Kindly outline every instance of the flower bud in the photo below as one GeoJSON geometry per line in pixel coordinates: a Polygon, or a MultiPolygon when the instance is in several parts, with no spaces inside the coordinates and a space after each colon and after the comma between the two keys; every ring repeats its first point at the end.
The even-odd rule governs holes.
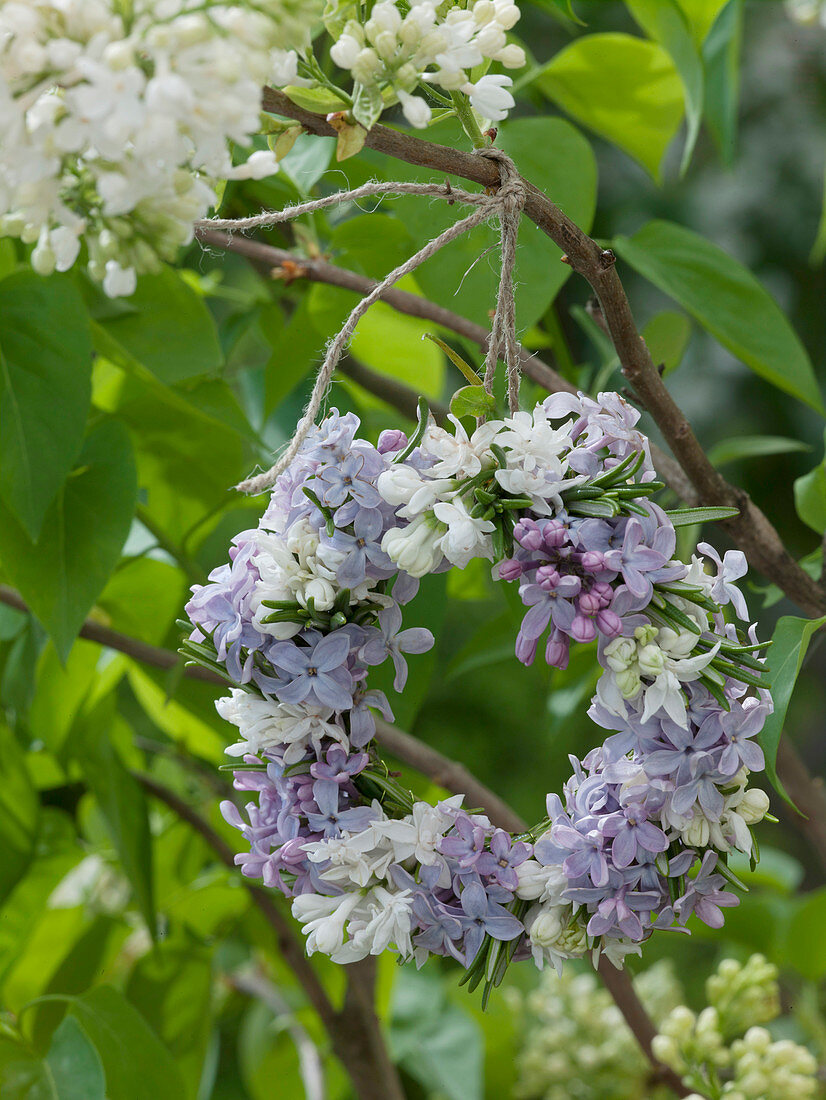
{"type": "Polygon", "coordinates": [[[654,644],[643,645],[637,657],[641,674],[647,676],[654,677],[658,676],[664,671],[665,665],[665,655],[658,645],[654,644]]]}
{"type": "Polygon", "coordinates": [[[746,791],[737,806],[737,812],[749,826],[762,821],[768,811],[770,803],[769,796],[762,790],[758,788],[753,788],[746,791]]]}

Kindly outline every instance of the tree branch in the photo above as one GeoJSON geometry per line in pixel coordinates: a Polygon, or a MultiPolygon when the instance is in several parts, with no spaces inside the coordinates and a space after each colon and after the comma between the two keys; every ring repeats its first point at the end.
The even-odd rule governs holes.
{"type": "MultiPolygon", "coordinates": [[[[336,1011],[306,955],[302,943],[296,936],[290,923],[274,902],[271,892],[240,877],[256,906],[273,931],[280,951],[285,961],[293,971],[330,1037],[332,1047],[351,1079],[359,1100],[405,1100],[400,1081],[382,1038],[373,1003],[374,985],[363,970],[356,970],[348,979],[348,994],[341,1012],[336,1011]]],[[[226,866],[235,870],[235,853],[206,820],[176,794],[145,773],[132,771],[133,777],[151,796],[162,802],[202,837],[226,866]]]]}
{"type": "MultiPolygon", "coordinates": [[[[638,330],[616,269],[614,253],[601,248],[535,186],[524,180],[527,191],[525,214],[563,249],[572,268],[589,282],[597,297],[625,374],[654,420],[704,505],[738,507],[740,515],[721,524],[748,556],[751,565],[774,582],[810,616],[826,611],[826,593],[791,557],[771,522],[743,491],[728,484],[709,461],[687,421],[667,391],[638,330]]],[[[367,133],[365,145],[400,160],[439,172],[456,175],[488,187],[498,187],[498,169],[483,157],[429,142],[378,124],[367,133]]],[[[267,87],[263,93],[263,109],[298,121],[310,133],[333,136],[335,132],[324,117],[295,106],[282,92],[267,87]]]]}

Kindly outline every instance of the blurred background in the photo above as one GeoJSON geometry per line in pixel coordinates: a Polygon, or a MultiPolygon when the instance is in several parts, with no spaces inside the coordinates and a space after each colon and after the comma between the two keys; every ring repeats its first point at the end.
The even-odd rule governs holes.
{"type": "MultiPolygon", "coordinates": [[[[347,1098],[350,1087],[246,890],[184,819],[142,791],[132,773],[150,774],[234,844],[216,809],[229,786],[222,748],[232,738],[213,710],[217,689],[97,643],[53,634],[6,602],[0,609],[3,786],[0,794],[5,870],[0,871],[0,1034],[21,1030],[42,1054],[68,1006],[101,1004],[100,985],[115,986],[122,1043],[149,1050],[146,1079],[116,1082],[110,1097],[242,1100],[305,1096],[301,1053],[322,1065],[327,1096],[347,1098]]],[[[816,4],[685,0],[706,72],[705,121],[686,167],[683,93],[672,63],[619,0],[524,3],[519,32],[534,60],[517,79],[520,99],[498,138],[526,175],[598,239],[615,248],[635,316],[665,363],[669,386],[716,464],[769,514],[792,553],[820,575],[820,534],[796,512],[794,484],[824,459],[821,416],[749,368],[710,333],[714,325],[673,299],[625,259],[622,242],[658,218],[708,238],[751,272],[778,302],[805,345],[821,387],[826,376],[826,293],[821,226],[826,158],[826,29],[816,4]],[[620,71],[590,69],[591,106],[577,100],[576,67],[549,63],[588,35],[630,35],[652,49],[620,71]]],[[[309,371],[355,299],[344,291],[292,278],[284,268],[193,244],[179,270],[143,278],[134,302],[116,305],[82,283],[96,350],[91,424],[125,428],[124,489],[101,498],[92,525],[103,531],[137,482],[136,508],[123,551],[100,575],[88,621],[149,645],[175,651],[187,588],[225,560],[232,535],[258,522],[258,506],[226,491],[288,437],[310,389],[309,371]]],[[[582,755],[600,736],[585,714],[598,675],[594,653],[580,646],[566,673],[520,666],[512,652],[521,612],[515,592],[492,584],[483,562],[427,580],[407,617],[438,636],[434,652],[412,660],[408,690],[393,703],[398,725],[462,762],[532,822],[543,817],[546,792],[559,790],[569,773],[568,753],[582,755]]],[[[486,1014],[461,988],[451,965],[402,970],[380,960],[380,1004],[410,1098],[619,1097],[659,1095],[597,988],[542,978],[528,965],[514,966],[486,1014]],[[550,1047],[524,1051],[538,1021],[550,1047]]],[[[701,1007],[704,983],[721,958],[763,953],[780,969],[783,1016],[776,1027],[826,1059],[826,891],[823,865],[788,806],[773,795],[778,824],[760,826],[761,864],[741,874],[751,890],[720,931],[654,938],[631,970],[647,970],[653,1011],[664,1012],[681,998],[701,1007]]],[[[445,405],[462,378],[423,333],[433,331],[474,362],[480,353],[454,336],[380,306],[364,318],[330,403],[360,413],[367,434],[409,422],[386,398],[388,378],[445,405]]],[[[623,389],[618,365],[588,310],[588,288],[559,263],[559,253],[528,223],[520,235],[518,311],[524,342],[583,389],[623,389]]],[[[407,199],[313,218],[267,233],[266,242],[377,277],[456,214],[407,199]]],[[[232,217],[378,177],[417,178],[419,171],[368,152],[337,164],[333,140],[301,135],[274,180],[228,184],[220,213],[232,217]]],[[[483,324],[492,306],[497,259],[484,230],[403,284],[483,324]]],[[[812,772],[822,774],[826,757],[826,661],[814,638],[785,726],[812,772]]],[[[797,613],[762,577],[750,576],[748,598],[762,638],[770,636],[778,616],[797,613]]],[[[2,579],[21,591],[20,566],[6,542],[2,579]]],[[[17,1069],[2,1095],[40,1097],[17,1069]]],[[[343,983],[335,967],[322,959],[317,967],[335,996],[343,983]]],[[[432,140],[464,142],[453,122],[435,126],[432,140]]],[[[81,555],[86,552],[82,509],[68,527],[81,555]]],[[[403,769],[404,782],[431,798],[439,793],[403,769]]],[[[0,257],[11,271],[19,258],[10,246],[0,257]]],[[[726,549],[718,529],[702,535],[726,549]]],[[[49,557],[37,566],[53,582],[49,557]]]]}

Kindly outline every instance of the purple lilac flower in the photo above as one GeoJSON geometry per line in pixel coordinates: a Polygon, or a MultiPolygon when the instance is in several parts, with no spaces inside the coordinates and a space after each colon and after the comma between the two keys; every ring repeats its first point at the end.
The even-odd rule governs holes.
{"type": "Polygon", "coordinates": [[[324,541],[345,556],[336,571],[336,577],[342,587],[355,588],[365,580],[370,572],[371,579],[391,576],[395,568],[387,555],[381,550],[380,541],[384,526],[380,511],[361,507],[353,519],[353,532],[349,533],[337,528],[331,538],[324,536],[324,541]]]}
{"type": "Polygon", "coordinates": [[[381,498],[371,479],[371,470],[364,453],[349,453],[340,463],[325,466],[319,470],[313,483],[317,488],[317,494],[324,504],[331,507],[342,505],[348,497],[354,500],[363,508],[374,509],[381,503],[381,498]]]}
{"type": "Polygon", "coordinates": [[[308,812],[306,816],[310,828],[326,837],[336,836],[340,831],[359,832],[366,828],[376,817],[376,811],[370,806],[363,806],[341,809],[341,789],[338,783],[330,779],[318,779],[313,785],[313,796],[318,808],[318,812],[308,812]]]}
{"type": "Polygon", "coordinates": [[[457,815],[456,821],[450,833],[443,837],[439,843],[438,849],[442,854],[450,857],[456,861],[459,868],[464,869],[474,868],[485,849],[485,844],[488,831],[473,821],[470,816],[464,813],[457,815]]]}
{"type": "Polygon", "coordinates": [[[285,703],[295,704],[303,702],[340,711],[347,710],[352,706],[352,677],[345,666],[350,654],[350,637],[341,630],[318,638],[302,648],[291,641],[276,643],[269,652],[270,659],[277,668],[282,680],[277,689],[278,698],[285,703]]]}
{"type": "Polygon", "coordinates": [[[481,876],[488,877],[512,893],[518,886],[518,878],[515,868],[525,861],[531,854],[531,846],[523,842],[513,843],[509,834],[503,830],[497,829],[489,841],[490,850],[482,854],[475,864],[475,869],[481,876]]]}
{"type": "Polygon", "coordinates": [[[701,866],[695,878],[689,882],[687,891],[674,905],[681,924],[685,924],[692,913],[710,927],[721,928],[725,921],[720,908],[735,907],[740,903],[735,894],[720,889],[725,883],[723,876],[715,871],[718,861],[718,854],[709,850],[703,857],[701,866]]]}
{"type": "Polygon", "coordinates": [[[402,614],[398,604],[394,603],[381,611],[378,616],[379,630],[362,648],[361,655],[365,662],[370,665],[380,664],[389,656],[392,660],[395,669],[394,690],[401,693],[407,680],[408,669],[403,653],[417,654],[425,652],[434,645],[434,636],[427,628],[415,627],[400,631],[402,623],[402,614]]]}
{"type": "Polygon", "coordinates": [[[523,924],[503,906],[491,900],[481,883],[472,882],[462,890],[460,898],[461,907],[464,915],[459,919],[465,930],[464,939],[464,956],[466,966],[476,957],[486,934],[497,940],[508,941],[517,938],[523,931],[523,924]]]}
{"type": "Polygon", "coordinates": [[[604,835],[613,838],[611,854],[614,865],[622,869],[626,868],[637,858],[639,849],[644,853],[658,853],[666,850],[669,843],[664,831],[648,820],[649,810],[645,805],[634,802],[609,815],[603,820],[602,829],[604,835]]]}

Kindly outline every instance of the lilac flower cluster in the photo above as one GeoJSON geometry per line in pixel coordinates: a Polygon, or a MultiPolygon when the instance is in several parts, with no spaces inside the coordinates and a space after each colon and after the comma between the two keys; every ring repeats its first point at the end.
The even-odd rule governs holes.
{"type": "Polygon", "coordinates": [[[725,889],[728,851],[752,852],[751,829],[768,811],[766,795],[748,787],[748,775],[764,766],[755,740],[771,708],[756,637],[725,611],[747,621],[746,603],[735,582],[747,569],[743,555],[729,551],[722,560],[704,543],[688,566],[674,559],[676,540],[673,518],[650,499],[658,484],[636,412],[616,393],[597,397],[555,395],[529,412],[485,423],[470,435],[455,417],[449,430],[422,416],[415,436],[385,431],[376,447],[356,437],[358,418],[333,412],[309,437],[275,486],[259,527],[235,538],[229,561],[195,589],[187,610],[194,627],[183,652],[221,673],[235,686],[217,709],[241,734],[227,752],[243,758],[234,786],[255,796],[243,812],[227,801],[222,810],[250,846],[236,858],[245,873],[293,898],[293,914],[303,924],[308,946],[344,963],[391,948],[421,965],[429,954],[451,955],[466,967],[471,982],[499,983],[510,958],[532,954],[538,965],[600,950],[618,965],[658,927],[683,928],[692,913],[715,928],[737,897],[725,889]],[[571,642],[595,643],[602,672],[589,716],[611,735],[574,767],[561,799],[548,795],[548,818],[525,836],[513,838],[452,798],[435,805],[416,801],[390,776],[375,747],[376,711],[392,719],[387,697],[366,685],[370,668],[391,660],[398,692],[408,677],[405,655],[428,650],[434,638],[423,628],[402,629],[402,607],[414,596],[420,576],[482,557],[493,562],[494,577],[517,582],[526,610],[515,646],[518,659],[531,663],[544,634],[547,663],[566,668],[571,642]]]}

